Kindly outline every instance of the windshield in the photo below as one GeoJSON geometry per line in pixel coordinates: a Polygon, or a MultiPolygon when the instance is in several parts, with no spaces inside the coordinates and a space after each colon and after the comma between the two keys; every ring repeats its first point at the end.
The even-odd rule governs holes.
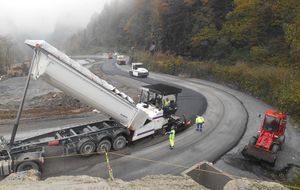
{"type": "Polygon", "coordinates": [[[133,69],[137,70],[135,69],[142,68],[142,65],[135,65],[134,64],[133,69]]]}
{"type": "Polygon", "coordinates": [[[158,108],[161,108],[162,106],[162,96],[158,94],[148,91],[145,91],[143,90],[140,97],[140,102],[147,103],[145,104],[150,104],[158,108]]]}
{"type": "Polygon", "coordinates": [[[150,101],[156,98],[156,94],[151,92],[145,91],[143,90],[141,94],[140,100],[141,102],[145,102],[145,103],[150,101]]]}
{"type": "Polygon", "coordinates": [[[263,128],[269,131],[274,132],[278,131],[279,126],[280,122],[280,119],[278,118],[273,117],[269,116],[265,116],[265,120],[263,126],[263,128]]]}

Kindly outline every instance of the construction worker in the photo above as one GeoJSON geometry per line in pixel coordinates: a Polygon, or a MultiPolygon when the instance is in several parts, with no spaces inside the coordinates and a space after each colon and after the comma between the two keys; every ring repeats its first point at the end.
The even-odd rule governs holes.
{"type": "Polygon", "coordinates": [[[168,97],[165,99],[163,99],[163,106],[164,114],[167,115],[169,110],[170,102],[171,102],[169,98],[168,97]]]}
{"type": "Polygon", "coordinates": [[[170,106],[170,102],[171,102],[169,98],[167,96],[167,98],[163,100],[163,106],[165,107],[169,107],[170,106]]]}
{"type": "Polygon", "coordinates": [[[167,132],[166,134],[170,135],[169,136],[170,149],[173,149],[174,148],[175,138],[175,128],[173,127],[172,126],[171,131],[167,132]]]}
{"type": "Polygon", "coordinates": [[[205,122],[203,117],[198,115],[197,114],[196,121],[197,122],[195,122],[197,126],[196,130],[202,132],[202,128],[204,124],[204,122],[205,122]]]}

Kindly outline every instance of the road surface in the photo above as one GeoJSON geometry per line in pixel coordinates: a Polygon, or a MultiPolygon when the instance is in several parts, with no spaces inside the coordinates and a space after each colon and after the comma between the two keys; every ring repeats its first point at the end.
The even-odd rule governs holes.
{"type": "MultiPolygon", "coordinates": [[[[261,121],[257,117],[257,113],[263,113],[269,106],[254,98],[221,85],[197,79],[187,79],[166,75],[151,73],[149,77],[144,79],[140,79],[129,77],[128,71],[129,66],[117,66],[112,60],[99,64],[99,67],[114,80],[136,87],[146,84],[150,84],[163,81],[169,84],[180,86],[184,90],[179,97],[179,106],[178,115],[184,114],[193,119],[195,115],[204,113],[206,121],[203,133],[196,132],[194,126],[175,137],[175,149],[171,150],[168,149],[168,140],[166,136],[144,139],[118,152],[114,152],[110,153],[111,165],[114,173],[114,177],[128,180],[140,178],[146,175],[157,174],[178,174],[193,165],[203,160],[215,162],[217,166],[226,171],[235,175],[259,178],[264,177],[263,170],[260,166],[243,161],[239,155],[239,149],[245,145],[253,134],[255,134],[261,121]]],[[[96,155],[87,158],[83,158],[79,156],[73,157],[51,157],[46,160],[44,177],[63,175],[88,175],[108,178],[107,166],[103,155],[96,155]]],[[[299,134],[295,132],[293,126],[289,123],[287,131],[287,139],[283,152],[285,156],[279,158],[278,169],[282,168],[288,163],[292,163],[299,164],[300,155],[299,150],[299,134]]],[[[92,115],[80,118],[71,118],[56,120],[27,121],[22,130],[24,131],[41,128],[53,127],[63,123],[69,124],[83,121],[89,119],[102,119],[95,115],[92,115]]],[[[58,149],[54,149],[48,150],[48,154],[56,153],[58,149]]],[[[7,129],[7,125],[0,125],[1,132],[5,129],[7,129]]]]}
{"type": "MultiPolygon", "coordinates": [[[[179,114],[185,113],[189,117],[195,116],[195,114],[205,111],[206,124],[203,133],[196,132],[194,127],[191,128],[176,136],[175,143],[175,149],[169,150],[167,137],[156,137],[153,139],[146,139],[136,143],[119,152],[112,152],[110,161],[114,174],[115,178],[120,178],[126,180],[140,178],[146,175],[157,174],[177,174],[202,160],[215,161],[232,148],[239,140],[245,129],[247,122],[247,112],[241,102],[235,97],[230,94],[214,88],[171,76],[161,75],[155,75],[151,73],[151,77],[137,81],[135,78],[128,78],[127,73],[119,70],[113,62],[107,62],[100,66],[105,73],[111,75],[115,80],[122,81],[129,85],[140,86],[146,83],[151,84],[160,81],[168,81],[169,84],[178,85],[183,88],[183,92],[179,97],[179,114]],[[207,108],[203,107],[206,103],[207,102],[207,108]]],[[[107,167],[102,155],[88,158],[60,158],[61,167],[54,169],[53,168],[57,163],[58,159],[47,160],[47,164],[45,176],[66,175],[83,175],[83,174],[108,178],[107,167]]]]}

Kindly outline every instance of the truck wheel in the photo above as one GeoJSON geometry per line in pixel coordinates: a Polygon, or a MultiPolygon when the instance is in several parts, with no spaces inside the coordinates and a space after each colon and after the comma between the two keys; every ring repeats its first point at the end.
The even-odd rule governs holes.
{"type": "Polygon", "coordinates": [[[273,144],[272,149],[272,153],[277,153],[278,152],[280,148],[278,144],[273,144]]]}
{"type": "Polygon", "coordinates": [[[22,162],[17,168],[17,172],[25,171],[33,169],[39,171],[39,169],[40,169],[38,164],[32,161],[24,161],[26,162],[22,162]]]}
{"type": "Polygon", "coordinates": [[[129,71],[130,76],[133,76],[133,72],[131,71],[129,71]]]}
{"type": "Polygon", "coordinates": [[[105,140],[100,141],[97,147],[97,153],[104,153],[106,150],[107,152],[110,151],[111,147],[111,143],[110,141],[105,139],[105,140]]]}
{"type": "Polygon", "coordinates": [[[87,138],[85,139],[80,140],[78,144],[77,143],[78,150],[77,150],[79,154],[81,154],[83,156],[88,156],[90,155],[95,151],[96,147],[95,143],[89,139],[87,138]]]}
{"type": "Polygon", "coordinates": [[[277,159],[274,159],[274,160],[271,164],[272,167],[274,167],[277,159]]]}
{"type": "Polygon", "coordinates": [[[256,144],[257,140],[257,138],[253,136],[254,137],[250,137],[252,138],[250,139],[248,144],[251,146],[254,146],[256,144]]]}
{"type": "Polygon", "coordinates": [[[113,145],[114,150],[118,150],[123,149],[126,145],[127,141],[126,143],[126,138],[123,136],[119,136],[114,140],[113,145]]]}

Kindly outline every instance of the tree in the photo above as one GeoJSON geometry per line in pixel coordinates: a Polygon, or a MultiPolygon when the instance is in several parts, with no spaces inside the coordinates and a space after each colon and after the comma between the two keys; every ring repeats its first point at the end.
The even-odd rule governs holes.
{"type": "Polygon", "coordinates": [[[6,74],[7,70],[10,68],[13,62],[14,58],[14,47],[12,41],[6,37],[2,36],[0,36],[0,74],[6,74]]]}

